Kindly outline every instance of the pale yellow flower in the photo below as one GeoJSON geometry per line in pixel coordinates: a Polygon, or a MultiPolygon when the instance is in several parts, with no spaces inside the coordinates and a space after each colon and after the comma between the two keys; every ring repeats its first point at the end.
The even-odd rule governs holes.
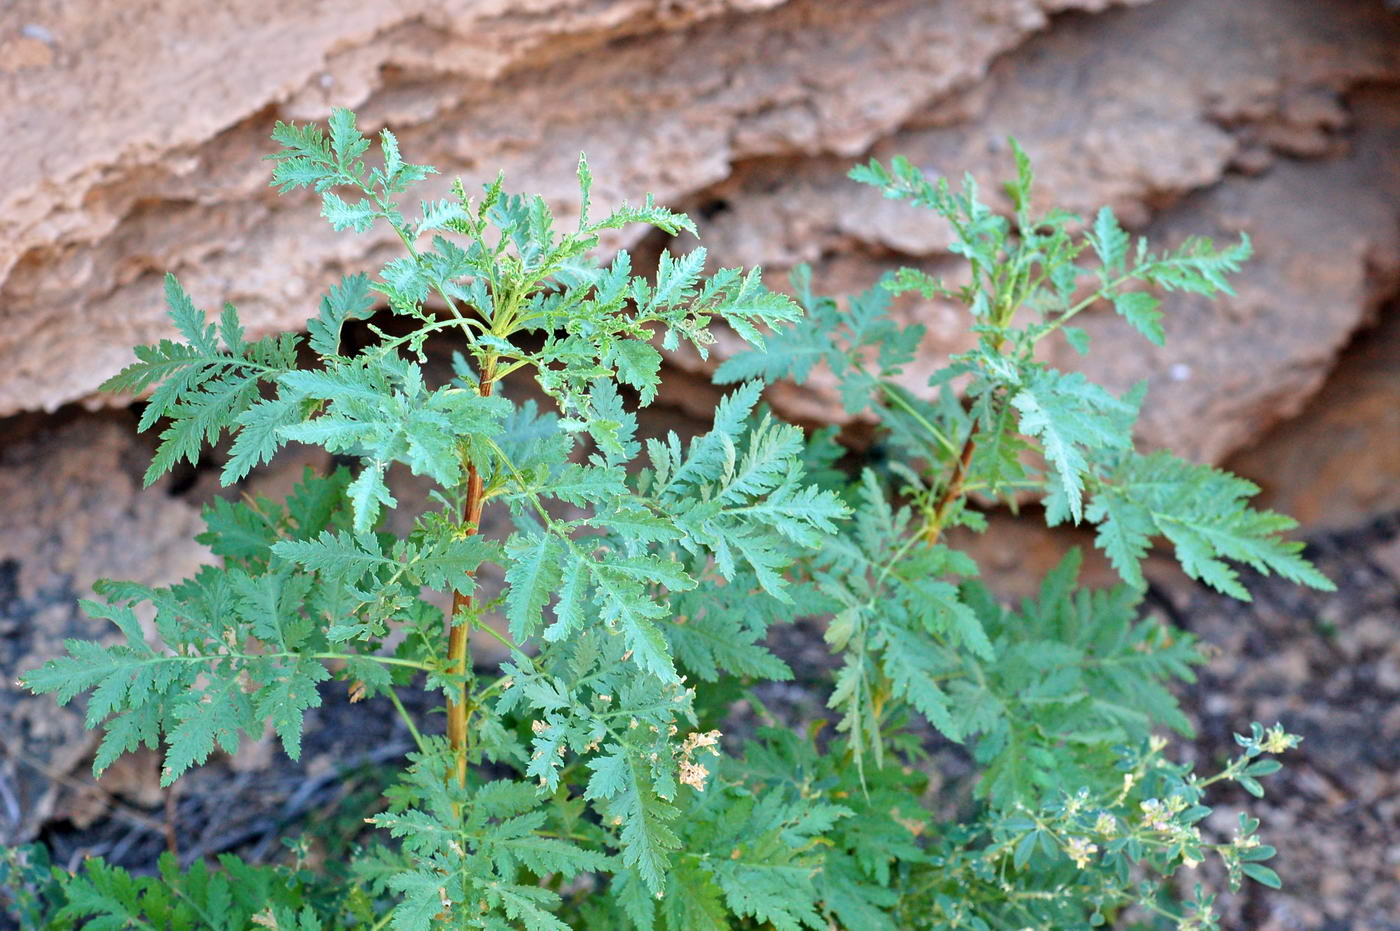
{"type": "Polygon", "coordinates": [[[1075,863],[1078,868],[1084,869],[1091,863],[1093,854],[1097,852],[1099,848],[1085,837],[1071,837],[1068,841],[1067,854],[1075,863]]]}

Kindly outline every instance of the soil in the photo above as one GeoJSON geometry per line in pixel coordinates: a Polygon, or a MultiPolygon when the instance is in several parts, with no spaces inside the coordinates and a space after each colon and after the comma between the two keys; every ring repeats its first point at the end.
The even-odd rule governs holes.
{"type": "Polygon", "coordinates": [[[1255,801],[1236,787],[1215,797],[1219,806],[1211,822],[1223,835],[1231,830],[1237,809],[1246,806],[1262,823],[1261,831],[1279,852],[1272,864],[1283,878],[1283,890],[1275,892],[1253,884],[1224,901],[1229,929],[1400,930],[1400,636],[1400,514],[1392,514],[1355,530],[1314,538],[1311,555],[1338,586],[1336,594],[1315,593],[1275,581],[1253,583],[1254,603],[1242,604],[1198,590],[1181,600],[1174,619],[1218,650],[1197,683],[1183,694],[1200,733],[1191,748],[1201,761],[1221,760],[1235,751],[1232,734],[1255,719],[1267,725],[1277,721],[1304,738],[1302,745],[1282,758],[1286,768],[1266,782],[1267,798],[1255,801]]]}
{"type": "MultiPolygon", "coordinates": [[[[1251,579],[1252,603],[1239,603],[1194,586],[1178,584],[1154,591],[1149,606],[1200,637],[1213,655],[1196,684],[1181,689],[1182,700],[1200,729],[1196,738],[1179,742],[1176,752],[1207,767],[1234,753],[1233,734],[1254,721],[1282,723],[1305,741],[1284,757],[1285,770],[1267,780],[1267,798],[1257,801],[1231,786],[1216,792],[1207,829],[1228,837],[1241,807],[1260,818],[1262,835],[1280,851],[1273,864],[1284,880],[1282,892],[1251,884],[1219,901],[1226,929],[1400,930],[1400,636],[1400,512],[1354,530],[1313,538],[1309,553],[1338,586],[1336,594],[1312,593],[1275,580],[1251,579]]],[[[86,856],[100,856],[133,870],[148,871],[173,838],[182,863],[228,851],[264,863],[285,854],[277,840],[316,822],[320,837],[344,844],[361,829],[360,819],[412,743],[400,720],[383,700],[351,705],[342,685],[324,689],[324,705],[308,714],[302,761],[293,763],[268,739],[234,759],[220,757],[185,777],[172,797],[150,792],[156,761],[138,758],[112,795],[77,777],[67,777],[71,795],[41,835],[57,864],[74,867],[86,856]]],[[[828,656],[817,624],[800,623],[776,632],[772,645],[799,673],[795,682],[765,685],[759,696],[768,710],[795,723],[822,717],[828,656]]],[[[971,768],[957,747],[934,745],[935,787],[950,812],[964,803],[971,768]]],[[[1182,875],[1186,885],[1224,886],[1206,866],[1202,876],[1182,875]]],[[[419,698],[414,717],[434,721],[430,698],[419,698]]],[[[753,716],[741,706],[734,715],[739,729],[753,716]]]]}

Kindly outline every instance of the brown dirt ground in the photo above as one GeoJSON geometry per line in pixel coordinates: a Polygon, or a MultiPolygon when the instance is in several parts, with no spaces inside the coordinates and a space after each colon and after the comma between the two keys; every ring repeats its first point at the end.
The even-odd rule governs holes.
{"type": "MultiPolygon", "coordinates": [[[[1339,586],[1335,594],[1311,593],[1274,580],[1252,579],[1253,603],[1242,604],[1189,585],[1153,592],[1149,606],[1201,637],[1213,655],[1196,684],[1182,688],[1183,700],[1200,729],[1196,739],[1179,743],[1179,752],[1206,767],[1234,753],[1232,734],[1255,720],[1282,724],[1305,738],[1301,747],[1285,756],[1285,770],[1267,780],[1268,796],[1261,802],[1229,787],[1211,797],[1218,810],[1206,826],[1226,837],[1242,806],[1261,819],[1263,837],[1280,850],[1274,864],[1285,884],[1278,893],[1250,883],[1240,894],[1220,898],[1227,929],[1282,929],[1400,930],[1400,638],[1400,522],[1400,512],[1348,532],[1314,537],[1310,553],[1339,586]]],[[[183,861],[229,851],[260,861],[280,856],[279,836],[297,833],[312,820],[331,836],[349,840],[361,827],[358,819],[411,741],[385,702],[350,705],[342,687],[326,688],[325,705],[309,714],[303,760],[294,765],[268,740],[232,760],[220,757],[183,779],[172,802],[151,791],[157,767],[153,757],[136,757],[105,792],[81,776],[63,776],[65,796],[42,835],[58,864],[74,866],[85,856],[101,855],[128,868],[148,871],[173,832],[183,861]]],[[[765,705],[792,720],[821,716],[825,694],[817,684],[829,662],[816,625],[800,624],[783,630],[774,646],[798,670],[797,682],[764,687],[765,705]]],[[[938,780],[954,808],[970,768],[958,752],[941,752],[938,780]]],[[[1220,889],[1220,876],[1183,876],[1220,889]]]]}

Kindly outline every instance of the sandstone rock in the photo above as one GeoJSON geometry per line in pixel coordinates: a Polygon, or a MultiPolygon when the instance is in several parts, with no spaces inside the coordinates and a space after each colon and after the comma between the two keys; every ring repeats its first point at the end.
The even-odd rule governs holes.
{"type": "MultiPolygon", "coordinates": [[[[972,90],[944,99],[872,148],[879,159],[902,153],[934,175],[975,174],[993,198],[1012,161],[1004,138],[1016,135],[1038,165],[1039,198],[1087,215],[1104,202],[1152,240],[1170,242],[1191,234],[1252,235],[1258,253],[1243,275],[1238,299],[1210,304],[1185,296],[1168,300],[1168,349],[1160,353],[1106,313],[1085,321],[1097,344],[1086,365],[1092,375],[1121,389],[1146,376],[1153,383],[1142,433],[1148,444],[1169,446],[1192,458],[1217,461],[1299,407],[1320,382],[1341,347],[1393,289],[1400,266],[1400,167],[1395,162],[1400,94],[1366,83],[1400,78],[1400,19],[1375,5],[1195,0],[1071,19],[1009,54],[972,90]]],[[[702,239],[722,263],[762,263],[772,271],[806,260],[825,291],[839,294],[868,288],[883,271],[913,262],[947,277],[949,229],[935,217],[845,180],[849,159],[786,159],[745,162],[730,179],[699,197],[702,239]]],[[[909,387],[920,388],[932,368],[969,344],[962,313],[946,304],[903,304],[902,312],[929,327],[922,357],[908,372],[909,387]]],[[[830,387],[819,382],[813,391],[775,391],[773,402],[799,417],[817,421],[842,419],[830,387]]],[[[1074,368],[1079,361],[1061,344],[1056,362],[1074,368]]]]}
{"type": "Polygon", "coordinates": [[[6,675],[0,686],[0,775],[17,803],[8,814],[0,808],[0,839],[9,844],[24,838],[50,815],[65,777],[92,748],[95,737],[84,730],[80,706],[58,707],[51,696],[35,696],[18,689],[17,676],[63,653],[62,642],[67,637],[106,638],[114,632],[111,623],[86,618],[76,599],[91,596],[91,584],[100,577],[132,579],[155,585],[176,581],[195,571],[205,554],[190,538],[202,527],[195,509],[159,486],[142,492],[139,480],[148,452],[125,417],[104,419],[88,416],[55,426],[36,424],[31,431],[12,420],[5,425],[12,433],[0,455],[0,498],[6,505],[0,524],[0,668],[6,675]]]}
{"type": "MultiPolygon", "coordinates": [[[[1390,306],[1375,329],[1363,333],[1343,355],[1337,369],[1297,417],[1272,429],[1255,445],[1232,458],[1229,467],[1261,484],[1263,504],[1296,517],[1310,530],[1350,528],[1378,515],[1400,510],[1400,386],[1400,307],[1390,306]]],[[[1376,553],[1377,563],[1400,579],[1400,546],[1393,545],[1376,553]]]]}
{"type": "MultiPolygon", "coordinates": [[[[1393,50],[1400,33],[1400,19],[1370,4],[1330,3],[1300,5],[1271,0],[1242,0],[1224,5],[1202,0],[1180,0],[1090,17],[1073,16],[1000,59],[983,81],[963,92],[941,98],[871,149],[874,158],[902,154],[932,173],[957,178],[966,170],[987,182],[1005,177],[1011,164],[1006,138],[1015,135],[1037,163],[1038,204],[1054,204],[1086,214],[1108,203],[1131,225],[1140,226],[1184,194],[1220,181],[1240,154],[1284,135],[1279,126],[1310,142],[1265,149],[1258,169],[1274,162],[1275,148],[1291,154],[1336,154],[1350,121],[1344,94],[1359,83],[1400,78],[1400,64],[1393,50]]],[[[765,159],[738,165],[732,178],[702,195],[723,208],[701,225],[704,242],[724,260],[785,267],[859,245],[914,256],[941,253],[950,241],[947,226],[899,203],[882,201],[844,178],[851,159],[765,159]]],[[[983,193],[1009,207],[997,188],[987,183],[983,193]]]]}
{"type": "Polygon", "coordinates": [[[981,79],[991,59],[1043,27],[1054,10],[1106,8],[1116,0],[891,0],[859,4],[766,0],[488,2],[324,3],[310,7],[251,0],[206,6],[28,1],[7,9],[10,21],[43,29],[55,50],[51,67],[0,75],[0,122],[9,134],[0,165],[0,361],[0,412],[53,407],[86,395],[129,358],[129,345],[166,333],[158,291],[161,273],[174,270],[200,302],[238,302],[253,333],[301,326],[324,288],[386,247],[392,234],[353,238],[332,234],[305,197],[278,198],[265,187],[267,135],[275,118],[323,119],[333,104],[358,107],[368,130],[392,123],[407,153],[475,183],[504,168],[515,185],[543,191],[564,215],[577,208],[572,169],[581,148],[590,152],[602,203],[649,190],[671,201],[723,180],[737,159],[794,154],[857,154],[940,96],[981,79]]]}
{"type": "MultiPolygon", "coordinates": [[[[1151,384],[1142,422],[1142,436],[1151,445],[1164,445],[1193,460],[1218,462],[1278,421],[1297,413],[1323,380],[1356,329],[1370,321],[1400,275],[1400,167],[1392,155],[1400,144],[1400,94],[1354,93],[1351,102],[1356,124],[1346,156],[1312,162],[1281,161],[1263,177],[1233,179],[1192,197],[1146,230],[1148,237],[1172,243],[1196,232],[1228,239],[1247,229],[1256,252],[1236,281],[1237,297],[1214,302],[1194,297],[1175,297],[1167,308],[1167,345],[1161,351],[1133,335],[1111,314],[1088,315],[1083,325],[1102,350],[1089,360],[1097,377],[1120,390],[1145,377],[1151,384]]],[[[1062,348],[1061,357],[1068,367],[1071,352],[1062,348]]]]}

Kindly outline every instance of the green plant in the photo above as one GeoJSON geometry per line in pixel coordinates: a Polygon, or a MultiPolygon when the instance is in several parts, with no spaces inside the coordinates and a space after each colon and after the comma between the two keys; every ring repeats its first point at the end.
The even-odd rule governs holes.
{"type": "Polygon", "coordinates": [[[1208,844],[1198,830],[1206,787],[1226,778],[1253,790],[1296,737],[1255,726],[1239,758],[1208,779],[1164,759],[1154,727],[1190,728],[1166,685],[1200,659],[1191,637],[1139,616],[1140,562],[1153,536],[1165,536],[1191,575],[1247,598],[1231,560],[1317,586],[1328,585],[1280,535],[1288,520],[1247,508],[1248,482],[1131,446],[1140,390],[1121,397],[1033,360],[1034,344],[1058,331],[1083,350],[1088,340],[1066,322],[1102,299],[1159,343],[1157,300],[1128,282],[1214,294],[1249,250],[1194,240],[1168,255],[1134,249],[1108,210],[1079,238],[1069,215],[1030,216],[1030,167],[1018,148],[1014,226],[981,203],[971,179],[959,194],[901,162],[858,168],[854,177],[931,209],[951,223],[972,278],[956,288],[907,269],[840,309],[795,276],[800,306],[763,288],[757,272],[703,275],[704,251],[662,256],[653,284],[633,275],[625,252],[603,267],[588,257],[602,231],[638,222],[676,233],[690,222],[650,202],[590,218],[588,165],[579,163],[583,210],[575,231],[559,234],[542,198],[506,195],[499,179],[475,202],[461,188],[409,222],[394,199],[432,170],[402,162],[393,134],[381,134],[382,167],[370,168],[352,114],[337,110],[329,130],[278,125],[275,186],[316,188],[337,230],[389,223],[408,250],[372,280],[353,274],[329,292],[308,327],[312,365],[300,366],[294,335],[246,342],[232,307],[211,325],[171,277],[166,296],[182,339],[144,347],[109,388],[152,392],[140,426],[166,422],[148,481],[231,433],[224,482],[235,482],[293,440],[359,460],[358,470],[307,476],[287,500],[220,501],[206,511],[206,542],[222,563],[168,589],[105,581],[85,609],[120,628],[121,644],[68,643],[70,654],[26,675],[25,685],[67,701],[86,691],[89,726],[104,728],[95,771],[140,745],[165,745],[165,783],[269,722],[296,758],[303,716],[330,678],[393,701],[419,746],[371,822],[378,831],[344,870],[222,863],[138,878],[93,860],[76,877],[47,867],[41,851],[11,852],[0,864],[15,906],[35,927],[351,928],[1072,927],[1109,920],[1133,903],[1182,927],[1212,927],[1209,895],[1177,907],[1163,881],[1214,851],[1231,875],[1277,884],[1247,817],[1234,841],[1208,844]],[[1040,598],[1012,612],[971,579],[978,567],[942,538],[946,527],[983,523],[970,495],[1010,498],[1040,490],[1050,523],[1088,520],[1126,583],[1109,591],[1079,591],[1075,554],[1045,580],[1040,598]],[[792,671],[763,645],[771,627],[805,616],[823,616],[838,668],[829,705],[840,716],[833,733],[814,721],[806,736],[772,726],[719,747],[733,701],[792,671]],[[637,442],[635,409],[656,399],[662,346],[706,348],[717,320],[755,347],[721,364],[718,380],[744,383],[718,405],[710,433],[637,442]],[[764,382],[807,377],[820,361],[837,376],[848,411],[877,417],[898,455],[882,470],[846,476],[830,429],[808,436],[760,410],[764,382]],[[912,289],[965,303],[980,343],[934,380],[938,399],[923,400],[892,382],[921,336],[885,317],[892,295],[912,289]],[[927,808],[918,717],[968,747],[980,768],[977,809],[963,822],[940,821],[927,808]],[[394,462],[434,481],[434,498],[403,538],[376,528],[396,502],[384,476],[394,462]],[[363,352],[341,353],[342,324],[369,316],[375,290],[408,325],[400,336],[378,329],[363,352]],[[442,693],[446,737],[410,718],[395,691],[416,686],[442,693]],[[514,371],[526,369],[559,413],[511,402],[496,389],[514,371]],[[500,639],[511,655],[496,675],[479,675],[468,659],[471,633],[500,639]],[[430,385],[423,348],[429,337],[454,341],[454,378],[430,385]],[[505,596],[483,605],[474,580],[486,561],[505,567],[505,596]],[[478,532],[486,507],[507,513],[514,528],[500,540],[478,532]],[[137,610],[154,612],[155,646],[137,610]],[[424,591],[451,598],[446,618],[424,591]],[[500,608],[508,634],[486,622],[500,608]]]}

